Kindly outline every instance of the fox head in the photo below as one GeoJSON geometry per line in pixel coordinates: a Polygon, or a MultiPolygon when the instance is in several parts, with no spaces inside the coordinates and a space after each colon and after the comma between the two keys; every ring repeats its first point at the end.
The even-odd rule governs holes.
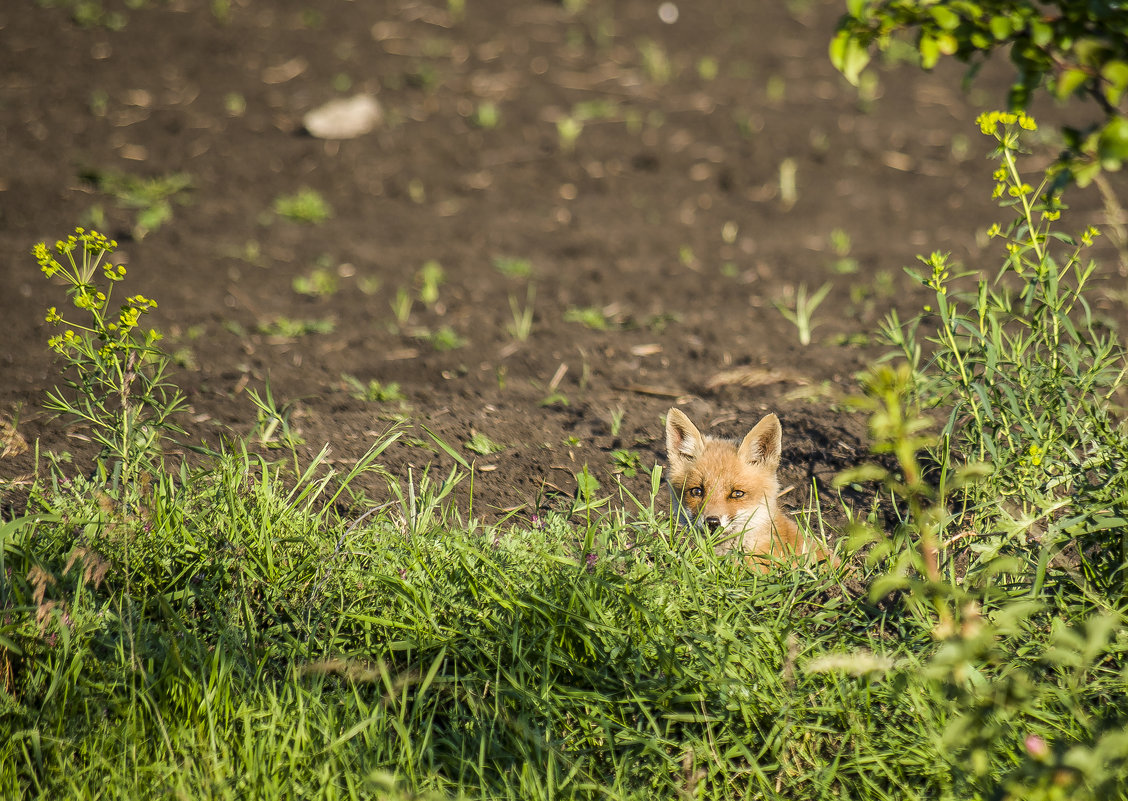
{"type": "Polygon", "coordinates": [[[672,407],[667,414],[666,437],[670,481],[679,515],[686,524],[703,525],[714,531],[721,529],[744,541],[747,548],[759,549],[765,536],[770,544],[777,517],[776,501],[779,490],[777,475],[781,452],[782,428],[775,414],[764,416],[740,442],[702,435],[685,414],[672,407]]]}

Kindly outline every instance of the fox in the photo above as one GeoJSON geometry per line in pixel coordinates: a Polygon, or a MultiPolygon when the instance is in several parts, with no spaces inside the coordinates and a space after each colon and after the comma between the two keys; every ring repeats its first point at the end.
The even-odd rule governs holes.
{"type": "Polygon", "coordinates": [[[821,550],[801,534],[797,525],[778,508],[779,484],[777,474],[781,456],[782,426],[776,414],[765,415],[740,442],[703,435],[682,410],[671,408],[666,417],[666,443],[669,466],[668,477],[678,518],[685,524],[703,526],[714,532],[722,532],[727,538],[717,549],[725,553],[740,547],[750,563],[765,567],[769,560],[808,554],[817,559],[826,558],[821,550]]]}

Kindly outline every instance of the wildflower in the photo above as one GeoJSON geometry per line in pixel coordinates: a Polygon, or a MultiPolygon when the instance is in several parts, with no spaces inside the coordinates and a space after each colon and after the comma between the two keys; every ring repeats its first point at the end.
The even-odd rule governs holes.
{"type": "Polygon", "coordinates": [[[119,316],[118,324],[124,332],[129,331],[137,325],[138,319],[140,314],[139,310],[133,307],[125,306],[119,316]]]}
{"type": "Polygon", "coordinates": [[[47,323],[57,324],[63,320],[56,307],[52,306],[49,309],[45,319],[47,323]]]}
{"type": "Polygon", "coordinates": [[[1024,744],[1028,753],[1036,759],[1041,760],[1045,759],[1049,754],[1049,749],[1044,739],[1034,734],[1028,734],[1025,739],[1024,744]]]}
{"type": "Polygon", "coordinates": [[[996,135],[998,125],[1011,126],[1016,124],[1024,130],[1033,131],[1037,129],[1035,119],[1024,112],[1007,112],[994,111],[981,114],[977,119],[981,132],[986,135],[996,135]]]}

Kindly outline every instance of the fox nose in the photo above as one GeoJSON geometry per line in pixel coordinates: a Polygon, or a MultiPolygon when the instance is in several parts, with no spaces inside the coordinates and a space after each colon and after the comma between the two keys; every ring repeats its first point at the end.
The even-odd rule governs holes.
{"type": "Polygon", "coordinates": [[[720,518],[716,516],[709,516],[705,518],[705,523],[709,530],[712,532],[716,531],[720,526],[721,524],[720,518]]]}

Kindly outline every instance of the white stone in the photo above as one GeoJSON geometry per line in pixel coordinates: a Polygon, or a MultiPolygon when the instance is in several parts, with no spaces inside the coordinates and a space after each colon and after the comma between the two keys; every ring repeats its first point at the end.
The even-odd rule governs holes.
{"type": "Polygon", "coordinates": [[[358,137],[371,131],[379,124],[382,118],[382,108],[375,98],[367,94],[360,94],[349,98],[341,98],[330,101],[306,114],[303,119],[303,124],[307,132],[314,137],[324,139],[349,139],[358,137]]]}

